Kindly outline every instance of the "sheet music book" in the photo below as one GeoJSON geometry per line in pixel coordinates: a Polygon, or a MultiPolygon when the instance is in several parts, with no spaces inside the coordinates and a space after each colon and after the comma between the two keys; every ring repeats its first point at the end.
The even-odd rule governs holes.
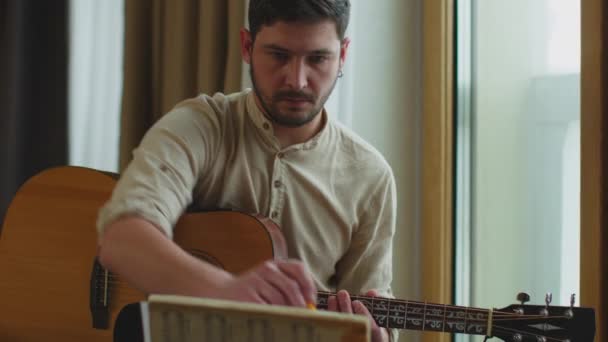
{"type": "Polygon", "coordinates": [[[142,303],[142,319],[145,342],[271,342],[333,342],[337,341],[352,342],[369,342],[371,329],[369,320],[363,316],[280,306],[275,306],[220,300],[170,295],[151,295],[146,303],[142,303]]]}

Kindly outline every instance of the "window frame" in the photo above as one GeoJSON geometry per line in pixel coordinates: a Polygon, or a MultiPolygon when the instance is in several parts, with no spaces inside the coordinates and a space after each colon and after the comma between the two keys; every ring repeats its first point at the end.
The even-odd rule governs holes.
{"type": "Polygon", "coordinates": [[[608,204],[608,139],[601,139],[608,134],[608,45],[608,4],[602,4],[602,0],[586,0],[581,2],[582,27],[581,34],[581,162],[581,305],[596,308],[596,341],[603,341],[608,339],[606,328],[608,324],[607,310],[608,298],[606,291],[608,284],[608,250],[608,233],[601,230],[608,224],[607,208],[608,204]]]}
{"type": "MultiPolygon", "coordinates": [[[[423,79],[421,181],[421,266],[422,270],[421,293],[423,299],[432,302],[449,304],[453,303],[453,156],[453,84],[454,66],[453,37],[454,29],[453,25],[455,0],[423,1],[423,79]]],[[[421,340],[446,342],[452,340],[448,334],[423,334],[421,340]]]]}

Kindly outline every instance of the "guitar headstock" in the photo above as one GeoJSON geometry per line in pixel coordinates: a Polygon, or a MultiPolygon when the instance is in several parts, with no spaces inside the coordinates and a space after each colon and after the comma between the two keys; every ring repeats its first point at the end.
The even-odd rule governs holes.
{"type": "Polygon", "coordinates": [[[550,306],[551,297],[548,293],[545,305],[526,305],[523,300],[521,304],[514,304],[504,308],[493,311],[492,335],[506,341],[539,342],[550,341],[577,342],[593,342],[595,331],[595,314],[593,308],[586,308],[570,306],[550,306]]]}

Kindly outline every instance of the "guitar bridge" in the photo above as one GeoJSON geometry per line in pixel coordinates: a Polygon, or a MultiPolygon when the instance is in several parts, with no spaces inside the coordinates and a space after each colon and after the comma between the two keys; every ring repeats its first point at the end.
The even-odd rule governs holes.
{"type": "Polygon", "coordinates": [[[90,280],[90,309],[92,321],[92,325],[94,329],[100,329],[105,330],[109,328],[109,316],[110,274],[99,262],[97,258],[95,258],[93,264],[90,280]]]}

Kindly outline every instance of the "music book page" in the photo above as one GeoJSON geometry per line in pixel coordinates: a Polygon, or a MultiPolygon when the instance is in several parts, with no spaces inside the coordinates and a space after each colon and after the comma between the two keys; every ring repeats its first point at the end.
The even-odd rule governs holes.
{"type": "Polygon", "coordinates": [[[280,306],[264,305],[202,298],[168,295],[150,295],[147,305],[142,305],[142,314],[145,342],[262,342],[309,342],[369,342],[370,330],[370,321],[363,316],[280,306]]]}

